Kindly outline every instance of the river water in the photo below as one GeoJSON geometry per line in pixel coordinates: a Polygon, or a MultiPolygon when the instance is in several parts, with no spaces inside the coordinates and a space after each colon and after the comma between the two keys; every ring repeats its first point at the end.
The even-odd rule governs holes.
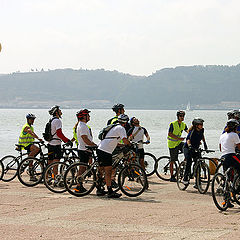
{"type": "MultiPolygon", "coordinates": [[[[25,117],[27,113],[31,113],[35,114],[37,118],[35,119],[34,126],[35,132],[42,137],[42,132],[44,131],[45,125],[49,118],[48,109],[0,109],[0,157],[10,154],[16,155],[15,147],[22,127],[25,123],[26,119],[25,117]]],[[[168,155],[167,140],[168,127],[170,122],[176,120],[176,110],[132,110],[126,109],[126,113],[130,117],[135,116],[140,120],[140,124],[147,129],[151,138],[151,144],[145,146],[146,151],[153,153],[157,157],[164,155],[168,155]]],[[[220,153],[218,149],[218,141],[227,120],[226,111],[200,110],[202,111],[190,111],[186,112],[185,121],[188,127],[191,125],[191,121],[196,117],[200,117],[205,120],[204,124],[205,132],[205,136],[209,149],[218,150],[214,153],[209,156],[219,157],[220,153]]],[[[99,142],[97,137],[99,132],[106,124],[107,120],[114,116],[113,110],[99,109],[93,109],[90,114],[91,118],[88,124],[91,126],[95,143],[99,142]]],[[[72,138],[73,127],[76,122],[76,113],[79,109],[63,109],[62,112],[63,132],[68,138],[72,138]]],[[[185,132],[182,136],[186,136],[185,132]]]]}

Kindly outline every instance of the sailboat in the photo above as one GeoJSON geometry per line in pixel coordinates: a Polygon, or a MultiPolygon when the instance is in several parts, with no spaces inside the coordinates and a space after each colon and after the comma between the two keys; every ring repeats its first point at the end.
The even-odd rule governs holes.
{"type": "Polygon", "coordinates": [[[192,111],[190,104],[190,102],[188,102],[186,109],[186,111],[192,111]]]}

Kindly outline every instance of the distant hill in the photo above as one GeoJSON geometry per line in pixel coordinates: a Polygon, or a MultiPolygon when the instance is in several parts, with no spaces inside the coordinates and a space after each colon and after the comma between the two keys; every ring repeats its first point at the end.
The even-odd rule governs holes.
{"type": "Polygon", "coordinates": [[[95,108],[107,108],[111,107],[113,103],[122,102],[129,108],[162,109],[171,109],[184,108],[189,101],[194,108],[211,108],[215,109],[239,107],[240,71],[240,64],[235,66],[218,66],[214,65],[168,68],[162,69],[149,76],[135,76],[114,71],[107,71],[103,69],[89,70],[58,69],[54,70],[35,72],[16,73],[0,75],[0,107],[13,107],[22,108],[27,107],[32,108],[37,107],[44,108],[56,103],[60,104],[64,107],[77,107],[81,106],[95,108]]]}

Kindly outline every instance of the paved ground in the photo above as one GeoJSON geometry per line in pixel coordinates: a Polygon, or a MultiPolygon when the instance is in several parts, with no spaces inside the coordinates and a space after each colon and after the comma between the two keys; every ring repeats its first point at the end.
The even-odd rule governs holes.
{"type": "Polygon", "coordinates": [[[16,180],[8,183],[0,181],[0,210],[1,214],[0,221],[0,239],[8,240],[29,239],[123,239],[195,239],[240,239],[240,208],[237,206],[224,212],[219,212],[213,202],[210,193],[203,195],[200,194],[190,185],[186,191],[179,191],[175,183],[164,182],[156,177],[150,177],[150,190],[144,193],[139,197],[135,198],[131,198],[124,196],[120,199],[109,199],[105,197],[97,197],[94,193],[89,196],[79,198],[72,196],[67,193],[61,194],[54,194],[48,190],[42,185],[32,188],[25,187],[16,180]]]}

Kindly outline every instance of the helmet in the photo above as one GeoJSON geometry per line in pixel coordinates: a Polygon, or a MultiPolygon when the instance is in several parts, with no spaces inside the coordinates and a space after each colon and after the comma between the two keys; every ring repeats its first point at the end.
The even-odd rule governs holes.
{"type": "Polygon", "coordinates": [[[233,110],[233,114],[234,118],[236,118],[240,119],[240,114],[239,110],[233,110]]]}
{"type": "Polygon", "coordinates": [[[229,129],[233,129],[236,128],[239,124],[239,122],[235,119],[229,119],[231,120],[227,121],[227,126],[229,129]]]}
{"type": "Polygon", "coordinates": [[[91,111],[88,110],[88,109],[84,109],[79,111],[76,113],[77,118],[82,118],[82,117],[87,115],[87,114],[91,112],[91,111]]]}
{"type": "Polygon", "coordinates": [[[185,111],[181,110],[178,110],[177,113],[177,117],[179,117],[179,115],[184,115],[185,117],[185,111]]]}
{"type": "Polygon", "coordinates": [[[60,108],[60,106],[57,105],[53,106],[49,111],[50,116],[51,115],[55,115],[55,114],[60,108]]]}
{"type": "Polygon", "coordinates": [[[234,116],[234,110],[230,110],[232,111],[227,112],[228,119],[232,119],[234,116]]]}
{"type": "Polygon", "coordinates": [[[119,103],[117,104],[115,104],[112,108],[113,111],[116,112],[120,109],[123,109],[124,107],[124,105],[119,103]]]}
{"type": "Polygon", "coordinates": [[[120,114],[118,117],[118,122],[120,123],[124,123],[128,122],[129,118],[128,116],[124,114],[120,114]]]}
{"type": "Polygon", "coordinates": [[[26,116],[27,119],[35,119],[36,117],[34,114],[30,113],[29,112],[26,116]]]}
{"type": "Polygon", "coordinates": [[[192,121],[192,125],[195,126],[203,124],[204,120],[200,118],[196,118],[192,121]]]}

